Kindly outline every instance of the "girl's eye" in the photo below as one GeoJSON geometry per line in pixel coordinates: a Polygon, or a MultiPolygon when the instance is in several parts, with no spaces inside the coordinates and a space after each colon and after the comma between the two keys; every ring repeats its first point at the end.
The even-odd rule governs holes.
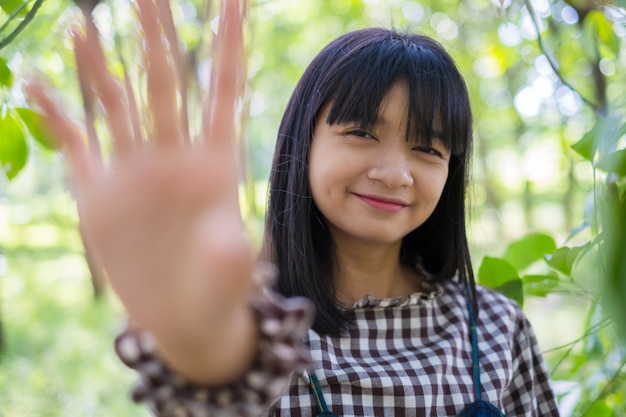
{"type": "Polygon", "coordinates": [[[367,132],[363,130],[358,129],[352,130],[351,130],[346,134],[364,138],[373,138],[373,136],[367,132]]]}
{"type": "Polygon", "coordinates": [[[418,146],[413,148],[413,150],[440,157],[443,157],[443,154],[435,148],[426,146],[418,146]]]}

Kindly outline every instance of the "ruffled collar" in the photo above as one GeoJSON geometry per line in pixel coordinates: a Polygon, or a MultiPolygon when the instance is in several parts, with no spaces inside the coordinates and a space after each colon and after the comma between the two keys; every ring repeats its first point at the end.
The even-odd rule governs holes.
{"type": "Polygon", "coordinates": [[[339,306],[340,310],[348,311],[365,308],[381,308],[402,307],[427,303],[440,297],[443,293],[443,287],[437,283],[433,283],[430,291],[420,291],[404,296],[392,298],[376,298],[370,294],[365,295],[364,297],[349,306],[339,306]]]}

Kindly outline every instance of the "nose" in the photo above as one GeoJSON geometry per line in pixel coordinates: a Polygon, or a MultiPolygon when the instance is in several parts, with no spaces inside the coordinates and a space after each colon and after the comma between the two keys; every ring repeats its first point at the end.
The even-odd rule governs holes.
{"type": "MultiPolygon", "coordinates": [[[[368,169],[367,174],[368,179],[375,181],[380,181],[390,188],[396,188],[413,186],[414,180],[409,160],[410,155],[406,155],[406,150],[398,146],[392,146],[379,158],[373,162],[372,166],[368,169]]],[[[402,145],[406,145],[404,142],[402,145]]]]}

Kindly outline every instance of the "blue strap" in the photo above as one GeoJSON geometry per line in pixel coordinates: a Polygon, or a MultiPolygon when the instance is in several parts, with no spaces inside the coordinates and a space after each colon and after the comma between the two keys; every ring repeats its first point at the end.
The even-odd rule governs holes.
{"type": "Polygon", "coordinates": [[[479,361],[478,339],[477,334],[476,317],[474,310],[472,301],[473,297],[473,292],[470,284],[468,283],[468,288],[469,296],[467,301],[467,305],[469,316],[472,351],[472,364],[475,398],[479,402],[482,396],[481,391],[480,366],[479,361]]]}
{"type": "Polygon", "coordinates": [[[472,351],[472,368],[475,397],[475,401],[467,406],[457,417],[506,417],[503,412],[493,405],[487,402],[482,400],[479,355],[476,316],[474,310],[473,299],[475,298],[473,294],[473,289],[470,283],[467,283],[467,293],[468,291],[467,307],[469,315],[470,332],[472,351]]]}
{"type": "Polygon", "coordinates": [[[336,415],[330,412],[325,401],[319,381],[316,376],[313,372],[307,372],[309,375],[309,385],[314,396],[319,412],[316,417],[337,417],[336,415]]]}

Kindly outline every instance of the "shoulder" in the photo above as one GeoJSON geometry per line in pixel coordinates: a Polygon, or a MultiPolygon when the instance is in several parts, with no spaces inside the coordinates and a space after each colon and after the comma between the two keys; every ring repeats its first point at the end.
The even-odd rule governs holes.
{"type": "Polygon", "coordinates": [[[496,316],[505,315],[511,317],[520,318],[525,316],[519,304],[515,301],[501,293],[495,290],[485,287],[481,285],[477,285],[476,288],[477,296],[477,300],[479,311],[483,311],[491,315],[498,315],[496,316]]]}
{"type": "MultiPolygon", "coordinates": [[[[476,285],[476,295],[479,314],[478,319],[479,326],[486,326],[501,333],[511,333],[527,325],[527,320],[525,315],[518,303],[495,290],[480,285],[476,285]]],[[[450,298],[465,309],[467,308],[468,295],[465,285],[457,281],[452,281],[443,285],[445,295],[450,298]]]]}

